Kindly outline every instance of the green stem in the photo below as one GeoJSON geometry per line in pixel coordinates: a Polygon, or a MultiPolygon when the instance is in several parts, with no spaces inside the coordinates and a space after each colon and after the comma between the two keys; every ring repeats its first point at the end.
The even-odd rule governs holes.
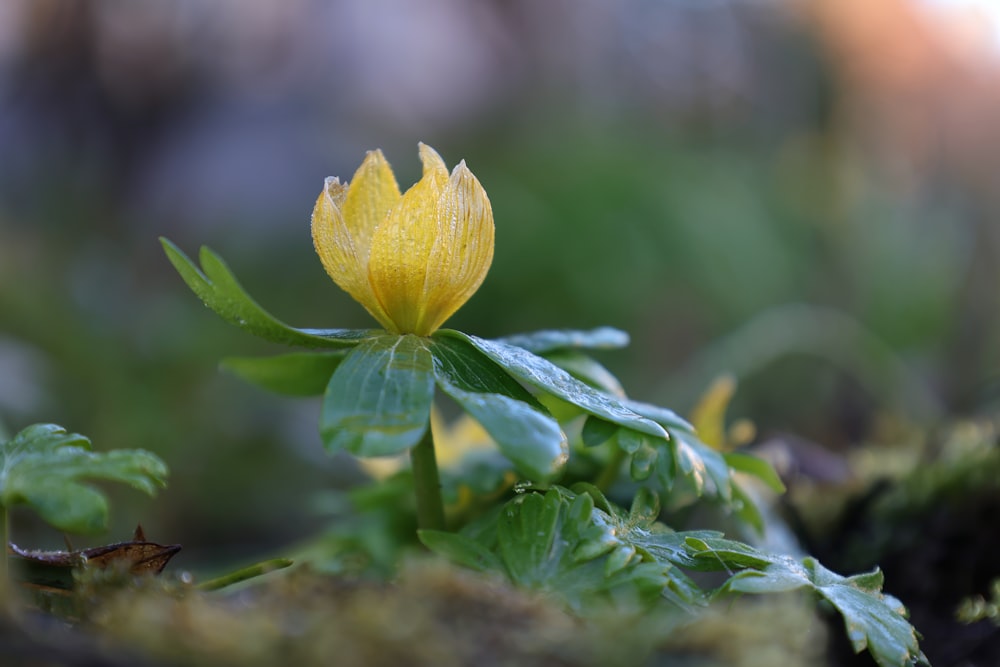
{"type": "Polygon", "coordinates": [[[607,462],[595,480],[594,485],[603,492],[606,492],[617,479],[620,473],[621,467],[626,455],[625,451],[615,443],[611,443],[612,451],[607,462]]]}
{"type": "Polygon", "coordinates": [[[417,445],[411,449],[411,459],[417,507],[417,521],[419,529],[445,530],[445,523],[440,481],[435,454],[433,436],[429,424],[425,434],[417,445]]]}
{"type": "Polygon", "coordinates": [[[204,591],[215,591],[279,569],[287,568],[293,564],[292,559],[282,558],[276,558],[253,565],[199,584],[197,588],[204,591]]]}

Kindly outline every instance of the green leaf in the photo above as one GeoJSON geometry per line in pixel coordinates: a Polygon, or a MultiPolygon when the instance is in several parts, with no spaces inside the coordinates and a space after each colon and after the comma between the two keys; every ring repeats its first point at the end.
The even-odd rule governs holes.
{"type": "Polygon", "coordinates": [[[257,357],[231,357],[221,361],[221,367],[249,382],[276,393],[297,396],[311,396],[323,394],[333,373],[340,364],[348,350],[338,350],[329,352],[299,352],[261,358],[257,357]]]}
{"type": "Polygon", "coordinates": [[[518,496],[504,505],[497,516],[470,523],[458,538],[433,534],[434,543],[423,540],[430,548],[451,559],[477,569],[499,569],[520,586],[558,595],[576,610],[586,609],[590,601],[599,598],[619,603],[649,605],[662,597],[683,609],[692,610],[708,603],[707,594],[677,566],[700,564],[684,545],[685,537],[717,538],[722,534],[709,531],[680,534],[655,522],[659,502],[653,492],[641,491],[629,512],[613,506],[597,487],[580,482],[571,490],[556,486],[543,493],[531,492],[518,496]]]}
{"type": "Polygon", "coordinates": [[[459,564],[474,570],[483,572],[488,571],[500,572],[504,570],[499,558],[484,546],[472,539],[460,534],[425,529],[418,531],[418,537],[425,546],[432,551],[459,564]]]}
{"type": "Polygon", "coordinates": [[[470,343],[518,380],[565,401],[585,412],[626,427],[664,439],[668,437],[665,430],[658,424],[637,414],[623,405],[619,400],[602,393],[577,380],[552,363],[521,348],[501,342],[486,340],[452,330],[439,330],[438,337],[450,337],[462,339],[470,343]]]}
{"type": "Polygon", "coordinates": [[[434,393],[433,359],[426,339],[413,335],[384,335],[363,341],[347,354],[331,378],[324,397],[320,421],[321,435],[328,450],[334,452],[343,449],[360,456],[381,456],[399,453],[417,444],[429,426],[429,416],[434,393]]]}
{"type": "Polygon", "coordinates": [[[697,495],[701,496],[707,490],[727,503],[732,500],[732,480],[730,468],[721,454],[707,446],[690,433],[682,431],[674,431],[671,443],[678,467],[682,473],[694,482],[697,495]]]}
{"type": "Polygon", "coordinates": [[[145,450],[117,450],[101,453],[92,452],[89,439],[52,424],[37,424],[24,429],[12,439],[0,445],[0,505],[7,508],[17,505],[28,505],[53,527],[68,532],[96,532],[106,527],[108,515],[108,502],[101,492],[86,484],[83,480],[106,480],[124,483],[151,495],[166,484],[167,468],[160,458],[145,450]]]}
{"type": "Polygon", "coordinates": [[[629,337],[626,332],[610,327],[600,327],[588,331],[572,330],[547,330],[524,334],[517,334],[497,339],[502,343],[516,346],[539,355],[559,350],[576,349],[614,349],[626,347],[629,343],[629,337]]]}
{"type": "MultiPolygon", "coordinates": [[[[629,465],[629,472],[632,479],[638,482],[642,482],[648,479],[652,475],[657,463],[660,459],[658,449],[649,444],[644,437],[638,440],[639,445],[635,450],[631,452],[631,459],[629,465]]],[[[670,490],[670,483],[666,482],[665,488],[670,490]]],[[[620,438],[620,442],[625,439],[620,438]]]]}
{"type": "Polygon", "coordinates": [[[829,571],[811,556],[800,561],[788,556],[764,554],[742,544],[723,540],[691,540],[688,544],[696,558],[722,564],[723,568],[750,568],[736,573],[721,587],[720,592],[771,593],[808,588],[832,604],[843,617],[847,634],[856,653],[867,648],[880,667],[903,667],[927,660],[919,648],[917,633],[905,618],[905,609],[896,598],[881,592],[882,574],[878,571],[847,577],[829,571]]]}
{"type": "Polygon", "coordinates": [[[680,608],[690,610],[696,607],[708,606],[709,596],[679,567],[690,567],[677,545],[682,534],[672,532],[662,524],[653,524],[662,527],[647,534],[632,530],[622,539],[631,544],[645,559],[658,564],[662,567],[671,566],[665,570],[666,575],[663,596],[680,608]]]}
{"type": "Polygon", "coordinates": [[[598,446],[611,439],[620,429],[618,425],[593,416],[589,415],[583,425],[581,432],[581,438],[586,446],[598,446]]]}
{"type": "Polygon", "coordinates": [[[309,347],[348,347],[379,333],[377,330],[305,329],[290,327],[268,313],[248,295],[233,275],[223,260],[206,247],[201,248],[200,259],[203,271],[198,268],[188,256],[169,240],[161,237],[161,242],[170,261],[188,285],[206,305],[228,322],[237,326],[254,335],[274,342],[309,347]]]}
{"type": "MultiPolygon", "coordinates": [[[[593,520],[608,535],[614,536],[612,542],[615,546],[624,545],[634,548],[648,561],[654,561],[666,566],[680,566],[692,569],[704,569],[698,559],[691,555],[685,543],[690,539],[698,540],[719,539],[723,534],[715,531],[694,531],[678,532],[655,520],[659,512],[657,495],[645,489],[641,489],[633,501],[632,508],[627,512],[604,501],[597,503],[605,509],[595,509],[593,520]]],[[[686,579],[685,575],[675,570],[668,573],[668,577],[686,579]]],[[[690,589],[689,582],[684,581],[678,586],[682,589],[690,589]]],[[[687,602],[696,602],[700,600],[691,599],[687,602]]],[[[587,492],[594,494],[596,489],[587,492]]]]}
{"type": "Polygon", "coordinates": [[[631,429],[623,428],[619,428],[617,432],[617,442],[619,447],[628,454],[634,454],[645,446],[645,435],[631,429]]]}
{"type": "Polygon", "coordinates": [[[678,415],[673,411],[666,408],[643,402],[628,399],[623,402],[625,406],[632,411],[663,426],[669,430],[680,430],[694,433],[694,427],[687,421],[678,415]]]}
{"type": "Polygon", "coordinates": [[[732,498],[731,507],[737,517],[756,531],[758,535],[763,536],[766,530],[766,524],[763,512],[756,502],[753,496],[742,486],[738,480],[733,480],[732,485],[732,498]]]}
{"type": "Polygon", "coordinates": [[[777,493],[785,489],[780,479],[767,462],[749,455],[736,453],[723,454],[702,442],[690,428],[684,428],[686,423],[669,410],[646,404],[628,401],[627,405],[667,428],[673,439],[665,443],[654,439],[644,438],[641,447],[635,447],[635,437],[623,437],[624,430],[618,437],[619,446],[631,456],[630,473],[633,480],[642,482],[650,476],[651,470],[655,469],[658,480],[664,489],[670,490],[678,479],[686,480],[695,497],[707,496],[716,498],[745,522],[759,532],[764,530],[763,516],[753,497],[737,483],[732,472],[737,469],[759,478],[777,493]]]}
{"type": "Polygon", "coordinates": [[[738,509],[734,501],[732,471],[722,454],[701,442],[687,423],[670,410],[649,404],[633,401],[625,401],[628,407],[666,428],[672,437],[666,442],[647,438],[643,439],[642,447],[635,447],[634,438],[625,439],[619,433],[619,446],[632,456],[630,469],[633,480],[644,481],[654,468],[657,473],[657,478],[665,489],[671,489],[678,475],[689,483],[696,498],[707,494],[718,498],[728,506],[738,509]]]}
{"type": "MultiPolygon", "coordinates": [[[[653,559],[635,544],[616,533],[619,524],[612,516],[620,518],[617,508],[612,508],[600,492],[593,487],[577,495],[558,486],[543,494],[531,493],[514,499],[506,505],[497,530],[496,543],[504,565],[513,581],[521,586],[556,593],[576,609],[584,608],[590,599],[599,598],[649,605],[663,596],[684,609],[705,604],[706,596],[691,579],[670,562],[653,559]],[[595,497],[598,504],[609,508],[611,514],[595,507],[595,497]]],[[[645,499],[637,505],[636,516],[648,517],[650,499],[645,499]]]]}
{"type": "Polygon", "coordinates": [[[428,340],[433,357],[436,376],[465,391],[483,393],[500,394],[525,403],[545,413],[544,407],[522,386],[494,361],[461,337],[435,335],[428,340]]]}
{"type": "Polygon", "coordinates": [[[515,464],[522,475],[537,481],[544,481],[552,478],[560,472],[568,461],[569,453],[568,442],[558,423],[550,416],[524,403],[504,395],[463,391],[445,379],[439,378],[438,383],[442,390],[452,398],[487,431],[505,457],[515,464]]]}
{"type": "Polygon", "coordinates": [[[566,350],[547,353],[542,356],[557,366],[567,371],[570,375],[594,388],[621,399],[626,397],[624,389],[617,378],[601,364],[592,358],[579,352],[566,350]]]}
{"type": "Polygon", "coordinates": [[[906,619],[906,610],[896,598],[882,593],[882,574],[877,569],[870,573],[845,577],[828,570],[813,558],[809,557],[802,560],[812,582],[821,596],[830,602],[843,616],[846,631],[856,653],[867,648],[880,666],[885,667],[911,664],[919,660],[926,660],[919,648],[918,638],[915,630],[906,619]]]}
{"type": "Polygon", "coordinates": [[[752,455],[736,452],[731,452],[723,455],[726,462],[732,469],[752,476],[758,479],[774,492],[780,494],[785,492],[786,488],[780,477],[768,461],[752,455]]]}
{"type": "Polygon", "coordinates": [[[589,549],[585,545],[603,540],[603,529],[592,522],[593,502],[588,494],[574,496],[564,489],[553,488],[545,494],[529,493],[514,499],[505,506],[497,530],[497,543],[500,557],[509,576],[516,584],[531,589],[553,593],[566,601],[570,607],[583,611],[594,598],[612,599],[627,603],[640,602],[649,604],[660,596],[666,585],[662,567],[657,564],[617,563],[613,559],[621,558],[613,550],[589,549]]]}
{"type": "MultiPolygon", "coordinates": [[[[543,495],[535,493],[524,494],[506,506],[498,527],[498,540],[503,561],[512,580],[519,585],[534,589],[551,587],[564,561],[572,562],[573,549],[578,541],[578,525],[566,522],[565,516],[568,511],[567,504],[554,489],[543,495]]],[[[584,507],[577,507],[577,513],[581,513],[584,507]]],[[[586,504],[588,498],[579,502],[586,504]]]]}
{"type": "Polygon", "coordinates": [[[523,475],[538,481],[550,479],[562,469],[568,459],[568,442],[558,423],[538,401],[494,362],[468,343],[455,337],[430,338],[436,378],[441,389],[452,398],[486,430],[505,456],[516,465],[523,475]]]}
{"type": "Polygon", "coordinates": [[[763,569],[776,557],[765,554],[743,543],[724,539],[719,535],[712,536],[689,534],[685,536],[684,545],[690,555],[694,557],[695,561],[692,567],[696,569],[710,571],[741,569],[763,569]]]}

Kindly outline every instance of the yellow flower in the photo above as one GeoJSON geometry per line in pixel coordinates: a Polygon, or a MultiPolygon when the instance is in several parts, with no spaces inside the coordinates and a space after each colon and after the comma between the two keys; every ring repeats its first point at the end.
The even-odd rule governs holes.
{"type": "Polygon", "coordinates": [[[335,177],[327,178],[312,215],[312,233],[315,249],[330,277],[364,307],[390,333],[429,336],[472,296],[484,279],[493,258],[494,226],[490,203],[482,186],[462,160],[449,175],[443,160],[429,145],[419,144],[424,176],[402,195],[391,168],[380,150],[370,151],[348,185],[335,177]]]}

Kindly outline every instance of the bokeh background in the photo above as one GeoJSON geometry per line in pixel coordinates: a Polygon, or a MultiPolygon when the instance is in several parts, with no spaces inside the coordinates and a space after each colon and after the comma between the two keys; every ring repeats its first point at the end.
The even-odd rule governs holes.
{"type": "MultiPolygon", "coordinates": [[[[450,165],[464,158],[491,195],[497,226],[496,258],[486,283],[449,325],[487,337],[540,329],[616,326],[632,333],[632,347],[600,357],[636,398],[687,411],[715,376],[728,371],[741,383],[730,414],[754,420],[761,440],[787,433],[836,453],[882,437],[901,423],[924,427],[997,409],[1000,363],[1000,20],[989,3],[918,0],[520,0],[222,1],[8,0],[0,4],[0,419],[10,433],[42,420],[91,436],[97,449],[143,447],[159,453],[172,469],[171,487],[154,501],[115,491],[113,538],[124,537],[140,519],[151,539],[186,544],[182,566],[273,553],[312,534],[325,519],[314,510],[316,494],[357,477],[352,462],[324,454],[316,429],[318,402],[274,398],[217,371],[220,357],[277,351],[222,322],[202,306],[165,260],[157,238],[166,235],[192,254],[205,243],[223,255],[254,296],[278,317],[300,327],[368,327],[368,315],[329,281],[311,247],[308,217],[325,175],[349,178],[368,148],[383,148],[404,187],[418,178],[417,141],[434,145],[450,165]]],[[[59,540],[25,515],[16,517],[19,540],[42,545],[59,540]]]]}

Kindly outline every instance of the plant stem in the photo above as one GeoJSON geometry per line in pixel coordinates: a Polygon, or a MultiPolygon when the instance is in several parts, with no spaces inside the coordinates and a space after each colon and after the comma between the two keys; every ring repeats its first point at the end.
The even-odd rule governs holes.
{"type": "Polygon", "coordinates": [[[603,492],[606,492],[611,485],[616,481],[619,475],[621,467],[626,455],[625,451],[615,443],[611,443],[612,450],[610,454],[609,459],[595,480],[594,485],[603,492]]]}
{"type": "Polygon", "coordinates": [[[411,449],[411,459],[417,507],[417,521],[419,529],[445,530],[445,523],[440,480],[437,465],[431,428],[429,423],[425,434],[419,443],[411,449]]]}
{"type": "Polygon", "coordinates": [[[215,591],[273,571],[292,566],[293,560],[285,558],[275,558],[236,571],[198,584],[197,589],[205,591],[215,591]]]}

